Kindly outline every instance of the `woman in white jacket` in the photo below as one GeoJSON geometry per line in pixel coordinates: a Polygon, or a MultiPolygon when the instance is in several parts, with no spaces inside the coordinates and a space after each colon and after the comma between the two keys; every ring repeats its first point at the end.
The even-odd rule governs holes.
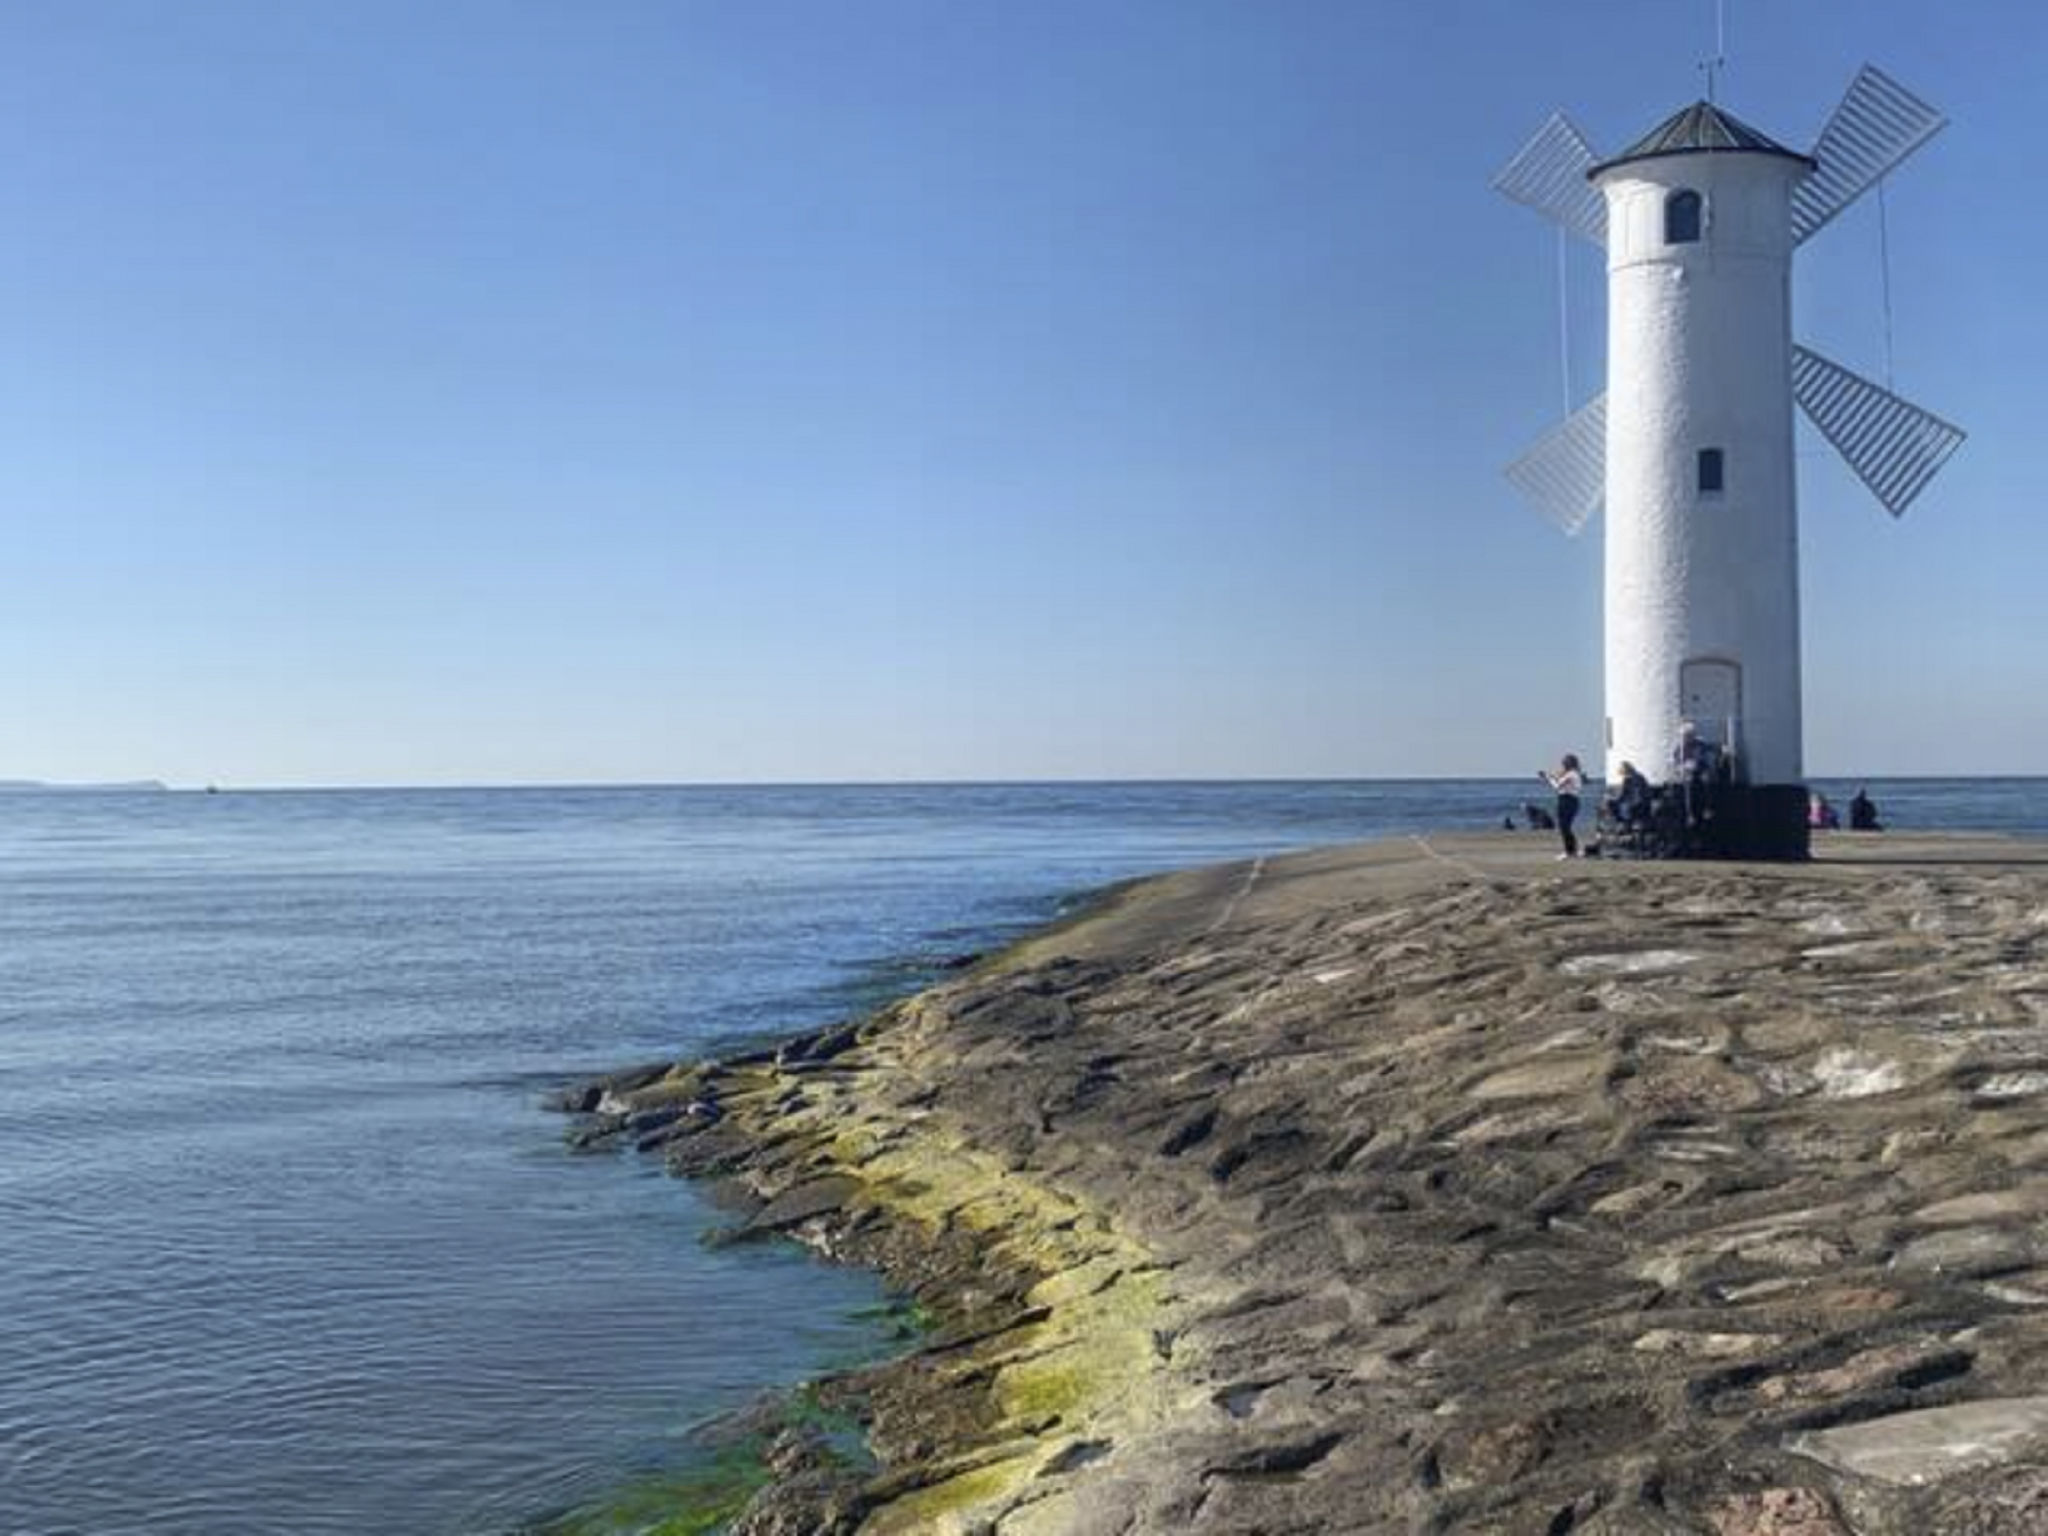
{"type": "Polygon", "coordinates": [[[1584,779],[1579,760],[1574,754],[1565,753],[1556,771],[1542,771],[1541,776],[1551,785],[1557,796],[1556,820],[1563,848],[1558,858],[1567,859],[1577,855],[1578,847],[1573,828],[1584,786],[1584,779]]]}

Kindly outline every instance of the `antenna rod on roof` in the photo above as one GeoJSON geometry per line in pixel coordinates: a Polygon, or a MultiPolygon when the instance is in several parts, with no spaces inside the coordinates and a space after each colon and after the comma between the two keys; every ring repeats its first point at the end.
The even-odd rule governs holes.
{"type": "Polygon", "coordinates": [[[1706,90],[1707,99],[1710,104],[1717,102],[1717,82],[1718,72],[1725,67],[1727,62],[1725,46],[1725,0],[1715,0],[1715,53],[1711,58],[1700,61],[1698,67],[1706,75],[1706,90]]]}

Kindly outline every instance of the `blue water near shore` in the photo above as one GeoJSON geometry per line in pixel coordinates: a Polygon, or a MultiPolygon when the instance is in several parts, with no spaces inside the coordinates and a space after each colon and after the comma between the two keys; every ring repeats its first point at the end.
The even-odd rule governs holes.
{"type": "MultiPolygon", "coordinates": [[[[918,984],[945,957],[1001,941],[1102,882],[1165,867],[1417,830],[1493,827],[1537,787],[1532,781],[0,795],[0,1530],[19,1533],[502,1533],[687,1452],[690,1429],[762,1390],[883,1349],[878,1284],[783,1247],[705,1248],[718,1214],[646,1159],[570,1156],[540,1097],[569,1078],[639,1060],[696,1054],[841,1018],[918,984]]],[[[2048,832],[2048,780],[1871,782],[1890,825],[2048,832]]]]}

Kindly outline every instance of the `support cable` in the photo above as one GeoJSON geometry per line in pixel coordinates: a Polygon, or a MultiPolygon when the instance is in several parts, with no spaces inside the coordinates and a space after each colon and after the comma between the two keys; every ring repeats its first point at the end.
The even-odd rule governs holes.
{"type": "Polygon", "coordinates": [[[1880,247],[1884,356],[1884,386],[1888,393],[1893,389],[1894,358],[1893,317],[1886,194],[1886,179],[1881,177],[1876,186],[1880,247]]]}
{"type": "Polygon", "coordinates": [[[1561,402],[1561,416],[1567,418],[1572,414],[1572,378],[1569,315],[1568,265],[1568,242],[1567,233],[1561,225],[1557,233],[1560,356],[1562,393],[1561,402]]]}

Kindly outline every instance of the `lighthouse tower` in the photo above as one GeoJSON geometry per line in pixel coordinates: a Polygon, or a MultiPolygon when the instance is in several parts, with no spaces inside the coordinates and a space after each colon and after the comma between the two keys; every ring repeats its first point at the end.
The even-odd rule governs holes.
{"type": "Polygon", "coordinates": [[[1670,761],[1684,721],[1738,764],[1753,785],[1797,785],[1802,779],[1796,498],[1790,320],[1791,196],[1814,165],[1705,102],[1679,112],[1627,151],[1593,168],[1592,182],[1606,199],[1609,314],[1605,577],[1608,778],[1627,760],[1656,776],[1670,761]]]}
{"type": "Polygon", "coordinates": [[[1791,340],[1791,262],[1797,247],[1943,126],[1939,114],[1877,70],[1864,68],[1809,154],[1789,149],[1707,100],[1684,107],[1619,154],[1599,159],[1569,120],[1555,115],[1496,180],[1496,187],[1606,250],[1609,301],[1607,390],[1572,414],[1508,470],[1509,478],[1571,533],[1605,503],[1605,745],[1609,780],[1629,761],[1653,779],[1670,779],[1688,734],[1725,768],[1714,788],[1718,851],[1740,856],[1799,857],[1806,853],[1794,423],[1796,402],[1892,514],[1900,515],[1963,438],[1961,431],[1791,340]]]}

